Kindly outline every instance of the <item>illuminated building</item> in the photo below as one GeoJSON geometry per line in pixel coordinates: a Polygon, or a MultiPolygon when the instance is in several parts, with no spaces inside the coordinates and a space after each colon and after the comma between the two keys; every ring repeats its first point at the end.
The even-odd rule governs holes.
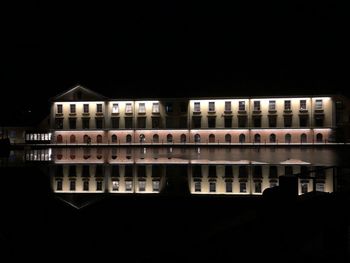
{"type": "Polygon", "coordinates": [[[278,97],[220,98],[204,99],[200,98],[182,99],[137,100],[121,99],[110,99],[81,86],[77,86],[52,99],[50,119],[52,135],[51,142],[56,144],[99,144],[103,145],[147,144],[243,144],[320,144],[340,142],[346,142],[348,131],[349,106],[346,99],[338,96],[300,96],[278,97]]]}

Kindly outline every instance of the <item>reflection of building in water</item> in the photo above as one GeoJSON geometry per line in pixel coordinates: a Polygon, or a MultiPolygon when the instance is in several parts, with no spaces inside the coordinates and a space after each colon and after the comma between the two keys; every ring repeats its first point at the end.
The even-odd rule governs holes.
{"type": "Polygon", "coordinates": [[[189,174],[189,185],[191,193],[196,194],[261,194],[265,189],[279,185],[279,175],[286,175],[293,176],[298,175],[298,191],[300,195],[314,190],[322,192],[333,192],[334,188],[333,181],[333,169],[321,169],[324,167],[315,167],[308,165],[266,165],[250,164],[249,163],[237,165],[213,165],[215,164],[206,165],[200,164],[192,165],[189,174]]]}
{"type": "Polygon", "coordinates": [[[122,164],[62,164],[53,166],[51,173],[52,175],[52,185],[55,192],[99,193],[107,192],[112,193],[159,193],[162,186],[162,167],[158,165],[144,165],[122,164]]]}
{"type": "Polygon", "coordinates": [[[54,164],[51,171],[52,185],[55,192],[70,193],[152,193],[167,192],[168,187],[178,187],[182,184],[174,184],[176,180],[180,181],[184,179],[188,192],[195,194],[223,194],[260,195],[265,189],[279,185],[279,176],[283,175],[290,176],[298,176],[298,194],[309,192],[314,190],[324,192],[334,192],[334,178],[332,169],[325,169],[321,166],[293,159],[289,159],[272,164],[247,160],[233,160],[231,154],[236,155],[235,151],[208,149],[192,149],[191,151],[178,148],[95,148],[87,147],[85,148],[62,148],[54,149],[53,158],[54,164]]]}

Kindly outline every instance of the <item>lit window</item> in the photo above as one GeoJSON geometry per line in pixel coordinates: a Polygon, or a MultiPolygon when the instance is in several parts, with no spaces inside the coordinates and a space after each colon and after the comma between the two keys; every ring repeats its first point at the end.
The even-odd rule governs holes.
{"type": "Polygon", "coordinates": [[[323,101],[321,100],[316,100],[315,105],[315,109],[318,110],[322,110],[323,108],[323,101]]]}
{"type": "Polygon", "coordinates": [[[274,100],[270,100],[269,103],[269,110],[272,111],[276,110],[276,101],[274,100]]]}
{"type": "Polygon", "coordinates": [[[119,113],[119,105],[116,103],[114,103],[112,107],[112,113],[119,113]]]}
{"type": "Polygon", "coordinates": [[[254,101],[254,111],[260,111],[261,107],[260,109],[260,101],[254,101]]]}
{"type": "Polygon", "coordinates": [[[153,103],[152,108],[152,112],[155,113],[159,113],[160,111],[159,107],[159,103],[153,103]]]}
{"type": "Polygon", "coordinates": [[[195,188],[195,192],[201,192],[201,183],[202,182],[198,181],[194,183],[195,188]]]}
{"type": "Polygon", "coordinates": [[[63,105],[62,104],[58,104],[57,107],[57,112],[58,114],[62,114],[63,112],[63,105]]]}
{"type": "Polygon", "coordinates": [[[126,105],[125,112],[128,113],[132,113],[132,104],[130,103],[126,103],[126,105]]]}
{"type": "Polygon", "coordinates": [[[239,101],[239,111],[245,111],[245,101],[239,101]]]}
{"type": "Polygon", "coordinates": [[[139,181],[139,191],[145,191],[146,189],[146,181],[139,181]]]}
{"type": "Polygon", "coordinates": [[[89,113],[89,104],[83,104],[83,112],[85,113],[89,113]]]}
{"type": "Polygon", "coordinates": [[[291,101],[289,100],[285,100],[284,103],[284,110],[288,111],[291,110],[291,101]]]}
{"type": "Polygon", "coordinates": [[[97,104],[96,106],[96,110],[98,113],[102,113],[102,104],[97,104]]]}
{"type": "Polygon", "coordinates": [[[215,110],[215,102],[209,102],[208,108],[209,106],[209,112],[214,112],[215,110]]]}
{"type": "Polygon", "coordinates": [[[316,183],[316,191],[320,192],[324,192],[325,190],[325,184],[323,183],[316,183]]]}
{"type": "Polygon", "coordinates": [[[76,105],[74,104],[70,104],[70,113],[76,113],[76,105]]]}
{"type": "Polygon", "coordinates": [[[158,181],[153,181],[152,184],[152,189],[154,192],[158,192],[160,188],[160,182],[158,181]]]}
{"type": "Polygon", "coordinates": [[[231,111],[232,110],[231,105],[231,101],[225,101],[225,111],[231,111]]]}
{"type": "Polygon", "coordinates": [[[307,107],[306,103],[306,100],[300,100],[300,110],[305,110],[307,109],[306,105],[307,107]]]}
{"type": "Polygon", "coordinates": [[[119,191],[119,181],[112,181],[112,190],[115,191],[119,191]]]}
{"type": "Polygon", "coordinates": [[[139,113],[145,113],[146,112],[145,103],[139,103],[139,113]]]}
{"type": "Polygon", "coordinates": [[[125,190],[128,191],[132,191],[132,181],[126,181],[125,184],[125,190]]]}
{"type": "Polygon", "coordinates": [[[194,105],[194,112],[200,112],[201,111],[200,108],[200,102],[195,102],[194,105]]]}

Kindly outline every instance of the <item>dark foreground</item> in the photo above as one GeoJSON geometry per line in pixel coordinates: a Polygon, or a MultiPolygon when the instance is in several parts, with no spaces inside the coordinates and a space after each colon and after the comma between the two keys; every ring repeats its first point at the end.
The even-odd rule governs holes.
{"type": "MultiPolygon", "coordinates": [[[[257,197],[245,197],[150,195],[124,195],[86,195],[88,200],[97,200],[79,211],[50,193],[49,178],[42,172],[34,168],[1,168],[0,196],[1,218],[0,239],[1,245],[0,249],[2,258],[10,257],[12,262],[18,259],[43,259],[48,261],[61,260],[67,261],[76,260],[95,259],[99,261],[109,260],[116,262],[231,262],[239,260],[239,262],[349,262],[349,218],[347,214],[349,197],[344,194],[328,194],[303,196],[297,199],[286,199],[277,195],[269,198],[257,197]]],[[[68,199],[66,195],[59,196],[68,199]]]]}

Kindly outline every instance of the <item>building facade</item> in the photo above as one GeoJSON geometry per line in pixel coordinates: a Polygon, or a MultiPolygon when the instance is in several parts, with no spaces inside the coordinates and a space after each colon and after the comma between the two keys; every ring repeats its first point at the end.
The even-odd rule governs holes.
{"type": "Polygon", "coordinates": [[[52,99],[50,116],[51,142],[57,144],[111,144],[115,145],[134,144],[259,144],[321,144],[339,142],[346,142],[349,132],[349,105],[346,98],[338,96],[318,96],[311,97],[301,96],[279,97],[268,97],[195,99],[123,100],[110,99],[81,86],[77,86],[52,99]]]}

